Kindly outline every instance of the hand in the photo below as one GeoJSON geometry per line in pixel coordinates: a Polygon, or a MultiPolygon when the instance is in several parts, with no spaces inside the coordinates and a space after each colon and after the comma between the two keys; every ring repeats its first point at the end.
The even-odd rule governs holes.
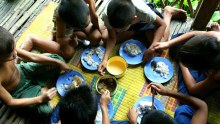
{"type": "Polygon", "coordinates": [[[107,107],[108,104],[110,100],[110,93],[107,89],[102,95],[100,101],[100,105],[103,107],[107,107]]]}
{"type": "Polygon", "coordinates": [[[169,90],[165,88],[162,84],[154,83],[150,83],[148,87],[149,89],[150,87],[153,88],[155,90],[157,90],[155,91],[161,95],[167,95],[169,91],[169,90]]]}
{"type": "Polygon", "coordinates": [[[60,67],[62,70],[67,71],[71,70],[71,69],[65,62],[58,60],[59,62],[60,67]]]}
{"type": "Polygon", "coordinates": [[[137,124],[138,111],[137,110],[135,107],[131,107],[128,112],[127,116],[131,124],[137,124]]]}
{"type": "Polygon", "coordinates": [[[50,89],[46,92],[42,94],[41,99],[42,97],[42,102],[46,102],[52,100],[52,98],[56,95],[57,91],[58,90],[54,87],[50,89]]]}
{"type": "Polygon", "coordinates": [[[100,64],[98,68],[98,73],[99,71],[100,75],[104,75],[106,73],[104,71],[106,67],[107,63],[106,59],[105,61],[104,59],[100,64]]]}
{"type": "Polygon", "coordinates": [[[153,47],[153,48],[155,51],[168,49],[169,47],[169,43],[167,42],[160,42],[156,43],[153,47]]]}
{"type": "Polygon", "coordinates": [[[155,55],[155,51],[152,49],[150,48],[146,50],[142,59],[142,64],[144,64],[148,61],[152,59],[155,55]]]}

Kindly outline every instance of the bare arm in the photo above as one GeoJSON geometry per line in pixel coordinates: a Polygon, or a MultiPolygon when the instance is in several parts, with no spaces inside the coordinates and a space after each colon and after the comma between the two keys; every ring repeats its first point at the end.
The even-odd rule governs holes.
{"type": "Polygon", "coordinates": [[[209,89],[215,88],[216,85],[214,85],[215,83],[214,79],[210,78],[209,76],[204,80],[197,83],[196,82],[192,75],[191,74],[188,68],[183,65],[180,62],[180,67],[182,72],[184,81],[188,90],[190,93],[195,95],[198,94],[204,93],[204,91],[211,90],[209,89]]]}
{"type": "Polygon", "coordinates": [[[116,32],[114,30],[110,29],[108,29],[109,37],[108,41],[107,41],[105,54],[103,59],[100,65],[99,66],[98,72],[99,71],[103,76],[103,72],[106,66],[107,62],[108,59],[110,54],[112,51],[112,50],[116,43],[116,32]]]}
{"type": "Polygon", "coordinates": [[[155,21],[154,24],[157,28],[154,34],[153,40],[151,45],[150,48],[153,48],[154,44],[158,43],[158,41],[159,43],[162,38],[166,28],[166,25],[164,21],[158,16],[157,16],[155,21]]]}
{"type": "Polygon", "coordinates": [[[108,114],[108,108],[107,107],[110,100],[110,93],[107,89],[105,92],[106,93],[103,93],[101,97],[100,102],[102,113],[102,124],[110,124],[110,122],[108,114]]]}
{"type": "Polygon", "coordinates": [[[94,27],[100,31],[100,29],[98,21],[98,15],[96,13],[95,4],[94,0],[87,0],[88,5],[89,3],[89,8],[91,17],[91,21],[94,27]]]}
{"type": "Polygon", "coordinates": [[[39,104],[45,102],[46,102],[52,99],[52,97],[56,94],[57,90],[54,88],[53,88],[49,90],[48,91],[48,92],[40,96],[35,97],[31,98],[23,98],[17,99],[13,98],[7,90],[0,84],[0,99],[7,105],[11,107],[21,107],[35,104],[39,104]]]}
{"type": "Polygon", "coordinates": [[[192,118],[191,123],[192,124],[206,124],[207,122],[208,108],[205,102],[195,97],[179,93],[177,93],[171,90],[166,89],[163,85],[155,83],[151,83],[148,87],[150,87],[156,90],[157,92],[158,93],[162,95],[169,96],[175,98],[179,101],[183,103],[187,104],[195,109],[195,112],[192,118]]]}
{"type": "Polygon", "coordinates": [[[64,62],[60,60],[51,58],[41,54],[37,54],[33,53],[17,48],[16,47],[17,55],[27,61],[35,62],[37,63],[46,64],[57,65],[61,67],[61,69],[68,70],[70,70],[70,67],[64,62]]]}
{"type": "Polygon", "coordinates": [[[59,16],[58,14],[56,17],[56,42],[60,43],[59,44],[63,46],[64,45],[68,45],[70,40],[71,40],[70,36],[66,36],[65,33],[66,25],[63,21],[59,16]]]}
{"type": "Polygon", "coordinates": [[[155,44],[159,43],[162,38],[165,31],[166,25],[164,21],[158,16],[157,15],[156,20],[154,23],[155,24],[157,28],[154,34],[153,40],[150,46],[145,52],[143,58],[143,62],[141,63],[145,63],[151,59],[155,56],[155,52],[153,48],[155,44]]]}
{"type": "Polygon", "coordinates": [[[205,34],[207,34],[207,32],[203,31],[190,31],[192,32],[188,32],[178,37],[173,39],[166,42],[159,42],[155,44],[154,43],[153,49],[156,50],[163,50],[169,48],[178,44],[186,42],[191,38],[196,35],[205,34]]]}

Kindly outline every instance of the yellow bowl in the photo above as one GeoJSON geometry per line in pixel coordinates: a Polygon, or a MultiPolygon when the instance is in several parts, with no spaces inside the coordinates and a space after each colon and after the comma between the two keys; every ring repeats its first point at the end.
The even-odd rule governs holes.
{"type": "Polygon", "coordinates": [[[116,92],[118,87],[116,78],[113,76],[109,75],[106,75],[99,77],[97,81],[96,82],[96,91],[100,94],[104,93],[106,89],[110,91],[110,95],[113,96],[116,92]]]}
{"type": "Polygon", "coordinates": [[[109,73],[117,78],[121,78],[126,73],[127,69],[127,64],[125,59],[119,56],[116,56],[112,57],[108,60],[106,70],[107,68],[108,73],[109,73]]]}

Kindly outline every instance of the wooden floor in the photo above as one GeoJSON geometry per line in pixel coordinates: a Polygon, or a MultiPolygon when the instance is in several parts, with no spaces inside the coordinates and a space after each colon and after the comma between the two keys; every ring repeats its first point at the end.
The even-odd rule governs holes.
{"type": "MultiPolygon", "coordinates": [[[[38,14],[45,6],[49,1],[50,0],[36,0],[38,1],[32,0],[15,0],[12,2],[8,2],[5,0],[0,0],[0,26],[4,27],[8,30],[14,35],[17,40],[20,36],[25,30],[28,27],[30,23],[38,14]]],[[[23,117],[16,113],[15,110],[10,109],[5,105],[1,102],[0,103],[0,124],[23,124],[28,123],[27,118],[28,117],[23,117]]],[[[190,28],[193,20],[194,19],[188,18],[186,22],[172,21],[170,27],[170,37],[174,34],[180,33],[184,33],[190,31],[190,28]]],[[[99,14],[100,16],[103,11],[106,4],[107,4],[109,0],[98,0],[96,1],[96,5],[98,16],[99,14]]],[[[57,2],[56,3],[60,2],[60,0],[53,0],[53,2],[57,2]]]]}

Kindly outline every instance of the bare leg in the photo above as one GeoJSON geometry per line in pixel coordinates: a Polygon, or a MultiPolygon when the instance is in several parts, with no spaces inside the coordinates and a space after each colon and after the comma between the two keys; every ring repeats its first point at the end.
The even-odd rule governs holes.
{"type": "Polygon", "coordinates": [[[24,43],[22,44],[21,48],[25,50],[30,51],[35,47],[39,48],[40,49],[44,50],[50,53],[52,53],[59,54],[60,52],[60,46],[59,44],[55,42],[50,40],[46,40],[33,35],[29,35],[24,43]]]}
{"type": "Polygon", "coordinates": [[[163,38],[162,37],[162,41],[168,41],[169,35],[170,25],[171,19],[174,19],[182,21],[186,21],[187,17],[187,15],[186,11],[185,11],[181,9],[177,9],[173,7],[169,6],[166,6],[164,10],[164,22],[166,23],[166,27],[163,38]]]}
{"type": "Polygon", "coordinates": [[[74,55],[75,51],[74,47],[70,46],[71,45],[61,46],[56,42],[50,40],[46,40],[35,36],[34,35],[30,35],[26,38],[28,39],[22,44],[21,48],[25,50],[30,51],[35,47],[40,49],[43,50],[44,50],[49,53],[58,54],[66,59],[69,59],[74,55]]]}
{"type": "Polygon", "coordinates": [[[213,31],[217,31],[220,32],[220,26],[217,22],[213,22],[211,25],[211,29],[209,30],[213,31]]]}
{"type": "Polygon", "coordinates": [[[84,32],[82,31],[75,31],[74,34],[75,35],[80,39],[83,40],[89,40],[91,45],[95,45],[99,44],[99,43],[101,40],[102,36],[100,32],[98,31],[100,30],[95,29],[92,25],[91,23],[90,25],[85,28],[84,32]]]}

